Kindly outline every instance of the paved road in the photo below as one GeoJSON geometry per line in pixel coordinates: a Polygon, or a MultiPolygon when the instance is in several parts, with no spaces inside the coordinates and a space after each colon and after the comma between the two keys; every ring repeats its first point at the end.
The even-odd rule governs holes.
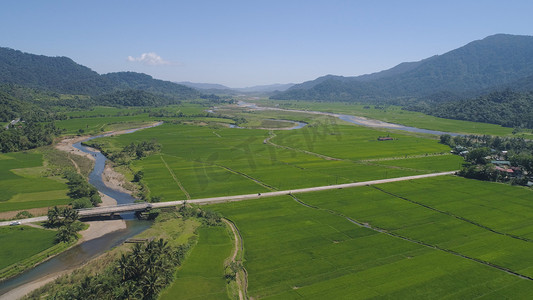
{"type": "MultiPolygon", "coordinates": [[[[457,171],[452,171],[448,172],[444,172],[410,176],[386,179],[352,183],[333,185],[315,187],[298,189],[260,193],[262,194],[251,194],[209,198],[195,199],[185,201],[188,203],[203,204],[210,203],[229,202],[246,200],[285,195],[303,193],[321,191],[336,189],[340,189],[356,187],[372,185],[394,182],[419,179],[453,174],[457,171]]],[[[156,203],[152,203],[152,208],[168,207],[183,204],[184,200],[165,202],[156,203]]]]}
{"type": "MultiPolygon", "coordinates": [[[[387,183],[394,182],[412,180],[453,174],[457,171],[452,171],[448,172],[444,172],[385,179],[361,182],[341,184],[315,187],[280,191],[241,195],[218,197],[187,200],[153,203],[137,203],[126,205],[110,206],[98,207],[79,211],[79,216],[87,216],[111,213],[117,213],[129,211],[143,210],[148,207],[156,208],[169,207],[183,204],[184,202],[198,204],[228,202],[239,201],[286,195],[329,190],[349,188],[387,183]]],[[[47,216],[19,220],[22,224],[27,223],[45,221],[47,216]]],[[[10,221],[0,222],[0,226],[6,226],[15,221],[10,221]]]]}

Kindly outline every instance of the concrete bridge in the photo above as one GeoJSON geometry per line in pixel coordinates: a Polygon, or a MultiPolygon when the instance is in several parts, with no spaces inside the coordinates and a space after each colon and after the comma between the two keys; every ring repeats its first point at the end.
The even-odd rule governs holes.
{"type": "Polygon", "coordinates": [[[79,218],[93,217],[98,216],[113,215],[128,212],[142,212],[149,211],[152,207],[152,203],[142,202],[143,203],[122,204],[124,205],[106,206],[98,207],[82,209],[77,210],[78,212],[79,218]]]}

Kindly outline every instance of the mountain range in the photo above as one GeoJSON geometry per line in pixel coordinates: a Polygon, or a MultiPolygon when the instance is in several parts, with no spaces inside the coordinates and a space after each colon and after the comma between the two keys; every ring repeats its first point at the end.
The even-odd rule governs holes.
{"type": "Polygon", "coordinates": [[[314,80],[295,85],[284,92],[277,93],[270,99],[301,99],[331,101],[347,101],[400,98],[438,98],[444,95],[446,99],[457,99],[477,96],[495,89],[502,89],[508,87],[519,90],[531,90],[533,86],[533,37],[503,34],[497,34],[469,43],[464,46],[441,55],[437,55],[415,62],[402,63],[390,69],[371,74],[349,77],[327,75],[314,80]]]}
{"type": "Polygon", "coordinates": [[[13,84],[41,90],[67,94],[89,95],[93,96],[128,90],[138,90],[170,97],[174,99],[189,99],[201,97],[208,93],[232,95],[246,94],[251,95],[272,95],[271,99],[300,99],[330,101],[363,101],[401,99],[415,99],[450,100],[471,98],[497,90],[508,88],[519,91],[533,91],[533,36],[497,34],[469,43],[464,46],[441,55],[437,55],[415,62],[404,62],[390,69],[371,74],[349,77],[329,75],[299,84],[280,84],[233,89],[217,84],[205,84],[186,82],[177,83],[155,79],[146,74],[131,72],[118,72],[101,75],[87,67],[81,65],[66,57],[51,57],[26,53],[8,48],[0,48],[0,84],[13,84]]]}
{"type": "Polygon", "coordinates": [[[180,99],[199,98],[201,93],[189,87],[171,82],[155,79],[148,75],[142,73],[128,72],[120,72],[101,75],[87,67],[81,65],[66,57],[51,57],[26,53],[8,48],[0,48],[0,84],[13,84],[36,89],[66,94],[97,95],[130,89],[165,95],[180,99]]]}

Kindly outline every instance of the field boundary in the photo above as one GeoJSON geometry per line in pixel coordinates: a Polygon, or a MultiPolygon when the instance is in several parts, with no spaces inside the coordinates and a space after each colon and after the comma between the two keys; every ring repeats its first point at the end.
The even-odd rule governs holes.
{"type": "Polygon", "coordinates": [[[385,190],[375,186],[371,187],[375,189],[392,196],[409,202],[431,210],[457,219],[468,223],[493,233],[505,236],[527,242],[533,242],[533,240],[515,235],[503,232],[498,231],[489,227],[476,222],[454,214],[446,211],[443,211],[425,204],[412,200],[385,190]]]}
{"type": "Polygon", "coordinates": [[[228,167],[216,164],[214,166],[220,167],[221,168],[227,171],[246,178],[254,182],[259,185],[264,187],[272,191],[276,191],[277,190],[276,188],[265,183],[251,176],[246,174],[232,169],[228,167]]]}
{"type": "Polygon", "coordinates": [[[490,262],[486,261],[473,257],[468,256],[452,250],[444,248],[421,241],[410,238],[387,230],[370,224],[361,222],[347,216],[339,212],[334,210],[326,209],[308,204],[299,199],[293,195],[291,196],[296,202],[305,207],[324,211],[337,216],[344,218],[348,221],[356,225],[381,233],[404,240],[413,243],[417,244],[433,249],[441,251],[466,259],[479,263],[484,265],[507,273],[518,277],[524,279],[528,280],[533,281],[533,278],[523,274],[517,272],[505,267],[494,264],[490,262]]]}
{"type": "Polygon", "coordinates": [[[270,140],[278,136],[274,132],[270,131],[269,133],[271,135],[262,142],[266,144],[279,148],[285,149],[302,153],[318,157],[326,160],[339,161],[345,161],[345,159],[336,158],[317,153],[301,149],[294,148],[273,143],[272,141],[270,140]]]}
{"type": "Polygon", "coordinates": [[[162,155],[159,155],[161,160],[169,172],[180,189],[184,194],[189,201],[191,198],[189,194],[185,189],[173,171],[164,159],[162,155]]]}

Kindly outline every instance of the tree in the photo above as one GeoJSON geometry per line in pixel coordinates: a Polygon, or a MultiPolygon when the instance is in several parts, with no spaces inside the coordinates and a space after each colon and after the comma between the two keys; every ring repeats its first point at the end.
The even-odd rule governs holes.
{"type": "Polygon", "coordinates": [[[63,224],[68,225],[69,225],[78,220],[78,212],[72,208],[70,207],[66,207],[63,211],[62,216],[63,214],[63,224]]]}
{"type": "Polygon", "coordinates": [[[144,178],[144,173],[141,169],[140,171],[136,172],[134,175],[133,181],[136,182],[138,182],[144,178]]]}
{"type": "Polygon", "coordinates": [[[61,217],[62,213],[62,209],[56,206],[52,207],[54,208],[49,209],[47,214],[48,218],[48,220],[46,222],[46,226],[49,227],[57,227],[61,225],[62,223],[61,217]]]}
{"type": "Polygon", "coordinates": [[[56,242],[63,242],[67,243],[71,241],[73,239],[77,237],[76,232],[70,224],[66,224],[68,225],[61,226],[58,230],[56,234],[56,242]]]}
{"type": "Polygon", "coordinates": [[[452,139],[451,135],[447,134],[444,134],[440,136],[440,143],[443,144],[447,145],[451,147],[453,147],[452,139]]]}
{"type": "Polygon", "coordinates": [[[487,162],[486,161],[485,157],[489,155],[490,155],[491,151],[488,147],[483,147],[481,148],[477,148],[470,151],[467,155],[466,159],[471,162],[477,164],[484,164],[487,162]]]}

